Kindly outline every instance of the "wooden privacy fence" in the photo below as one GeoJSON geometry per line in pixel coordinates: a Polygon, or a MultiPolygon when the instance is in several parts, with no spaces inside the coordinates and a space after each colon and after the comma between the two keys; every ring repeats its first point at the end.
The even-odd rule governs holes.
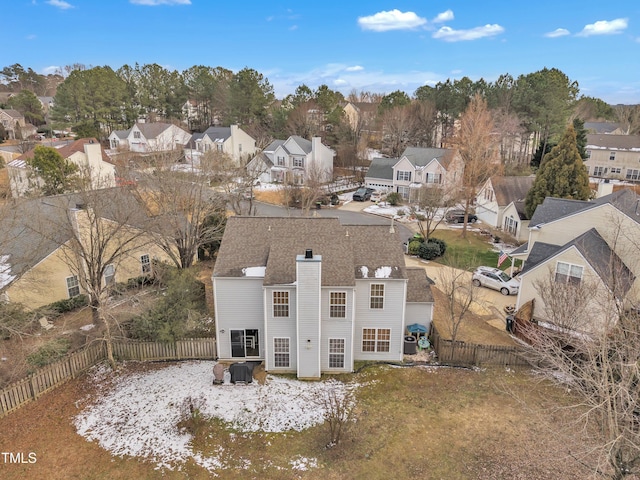
{"type": "Polygon", "coordinates": [[[488,365],[499,366],[529,366],[530,364],[523,358],[521,349],[516,346],[503,346],[481,345],[443,339],[434,326],[432,330],[431,338],[433,347],[440,362],[457,365],[472,366],[488,365]]]}
{"type": "MultiPolygon", "coordinates": [[[[92,366],[107,358],[105,343],[91,345],[69,355],[58,361],[39,369],[28,377],[13,383],[0,391],[0,418],[21,407],[26,403],[36,399],[44,393],[75,377],[92,366]]],[[[113,345],[114,357],[119,360],[137,360],[144,361],[200,359],[214,359],[216,354],[215,339],[189,339],[178,341],[174,343],[117,341],[113,345]]]]}

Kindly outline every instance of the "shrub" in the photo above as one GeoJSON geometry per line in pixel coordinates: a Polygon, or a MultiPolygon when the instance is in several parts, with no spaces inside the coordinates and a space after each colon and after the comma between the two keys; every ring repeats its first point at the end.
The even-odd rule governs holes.
{"type": "Polygon", "coordinates": [[[440,249],[440,256],[444,255],[446,251],[447,247],[446,243],[444,240],[432,237],[431,236],[428,240],[429,243],[433,243],[438,245],[440,249]]]}
{"type": "Polygon", "coordinates": [[[423,242],[420,246],[418,252],[418,256],[423,259],[427,260],[431,260],[441,255],[440,247],[437,243],[429,242],[423,242]]]}
{"type": "Polygon", "coordinates": [[[71,311],[84,306],[88,305],[88,296],[83,294],[71,298],[62,300],[54,302],[44,307],[43,306],[43,310],[52,312],[54,314],[60,314],[71,311]]]}
{"type": "Polygon", "coordinates": [[[408,253],[411,255],[418,255],[420,247],[423,243],[422,241],[416,240],[412,240],[409,244],[408,249],[408,253]]]}
{"type": "Polygon", "coordinates": [[[57,338],[49,341],[33,353],[27,356],[27,361],[31,366],[39,368],[54,362],[67,354],[71,346],[71,341],[66,338],[57,338]]]}
{"type": "Polygon", "coordinates": [[[402,198],[400,194],[396,192],[393,192],[388,194],[386,199],[389,204],[393,206],[400,205],[402,202],[402,198]]]}

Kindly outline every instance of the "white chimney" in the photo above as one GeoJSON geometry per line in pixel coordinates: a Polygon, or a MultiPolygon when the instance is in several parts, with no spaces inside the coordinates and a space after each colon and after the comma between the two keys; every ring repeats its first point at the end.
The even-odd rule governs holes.
{"type": "Polygon", "coordinates": [[[613,193],[613,184],[607,179],[605,179],[598,183],[596,198],[600,198],[609,194],[613,193]]]}
{"type": "Polygon", "coordinates": [[[297,255],[296,260],[296,318],[297,340],[297,378],[320,378],[321,374],[321,272],[322,256],[314,255],[311,249],[307,249],[304,255],[297,255]]]}

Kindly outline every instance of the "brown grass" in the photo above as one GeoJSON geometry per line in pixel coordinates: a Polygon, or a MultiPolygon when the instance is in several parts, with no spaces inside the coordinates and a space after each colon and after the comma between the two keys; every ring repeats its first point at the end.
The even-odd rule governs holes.
{"type": "MultiPolygon", "coordinates": [[[[193,442],[194,449],[204,454],[216,452],[219,445],[224,447],[229,467],[219,472],[220,478],[291,479],[459,479],[566,479],[585,478],[588,472],[570,457],[584,445],[572,430],[562,428],[556,408],[566,403],[565,393],[549,384],[536,381],[528,373],[499,370],[478,371],[444,368],[394,368],[377,366],[367,368],[351,378],[363,385],[358,391],[357,420],[337,447],[325,450],[326,432],[322,427],[284,434],[243,434],[228,430],[220,422],[210,421],[193,442]],[[298,456],[317,459],[320,468],[302,472],[292,470],[290,461],[298,456]],[[251,463],[247,469],[242,466],[245,460],[251,463]]],[[[153,479],[211,478],[211,474],[190,462],[176,470],[155,471],[153,464],[140,459],[114,457],[94,443],[88,442],[75,433],[72,420],[97,392],[88,380],[76,379],[0,421],[0,449],[4,452],[36,452],[36,464],[0,465],[3,479],[45,478],[52,479],[153,479]]],[[[159,364],[147,365],[134,364],[132,368],[162,368],[159,364]]]]}
{"type": "Polygon", "coordinates": [[[255,199],[262,202],[277,205],[283,205],[284,203],[283,193],[282,190],[254,190],[255,199]]]}

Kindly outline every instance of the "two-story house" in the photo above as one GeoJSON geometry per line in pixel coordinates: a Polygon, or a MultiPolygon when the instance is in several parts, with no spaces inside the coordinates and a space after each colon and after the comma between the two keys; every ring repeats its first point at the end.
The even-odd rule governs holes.
{"type": "Polygon", "coordinates": [[[302,185],[312,176],[316,181],[327,182],[333,178],[333,160],[336,152],[323,144],[320,137],[312,137],[311,142],[299,136],[292,136],[285,140],[275,140],[247,164],[247,169],[263,183],[278,182],[302,185]]]}
{"type": "Polygon", "coordinates": [[[640,181],[640,135],[588,134],[586,149],[588,158],[584,163],[591,177],[622,180],[634,182],[640,181]]]}
{"type": "Polygon", "coordinates": [[[433,299],[424,269],[405,268],[403,250],[397,234],[385,226],[341,225],[338,218],[274,218],[229,217],[213,274],[213,283],[218,355],[221,360],[264,360],[266,371],[296,373],[299,378],[319,378],[322,373],[353,372],[355,360],[400,361],[403,357],[403,345],[406,325],[412,323],[430,324],[433,299]]]}
{"type": "Polygon", "coordinates": [[[492,227],[501,229],[521,241],[526,241],[528,234],[528,218],[525,212],[524,203],[527,193],[532,186],[535,176],[493,176],[487,180],[479,190],[475,202],[475,212],[479,220],[492,227]]]}
{"type": "Polygon", "coordinates": [[[190,140],[191,134],[178,126],[171,124],[159,122],[152,123],[136,123],[131,129],[123,131],[113,131],[108,138],[111,149],[118,149],[141,153],[154,152],[158,152],[182,149],[190,140]]]}
{"type": "Polygon", "coordinates": [[[32,125],[26,122],[25,118],[19,111],[12,109],[0,109],[0,121],[9,139],[26,138],[36,133],[36,128],[32,125]]]}
{"type": "Polygon", "coordinates": [[[207,152],[217,152],[225,154],[233,159],[236,165],[245,165],[247,159],[252,158],[258,151],[255,140],[237,125],[232,125],[228,127],[210,127],[202,133],[194,133],[186,146],[194,157],[207,152]]]}
{"type": "Polygon", "coordinates": [[[624,189],[591,201],[580,201],[547,197],[536,209],[530,221],[528,242],[511,253],[512,257],[524,260],[524,265],[520,275],[521,282],[517,302],[518,308],[533,300],[533,319],[544,324],[553,322],[552,316],[538,287],[546,281],[557,283],[577,285],[584,283],[588,286],[586,311],[596,315],[590,315],[590,319],[599,318],[598,323],[583,324],[574,329],[587,332],[598,330],[606,326],[607,321],[615,320],[616,307],[628,308],[639,305],[640,295],[640,251],[637,241],[640,236],[640,198],[631,189],[624,189]]]}
{"type": "Polygon", "coordinates": [[[415,201],[420,189],[424,186],[444,188],[448,192],[454,192],[462,180],[462,176],[464,169],[464,162],[458,153],[450,149],[408,147],[398,159],[374,158],[365,179],[365,186],[376,189],[384,189],[399,193],[405,201],[415,201]]]}
{"type": "MultiPolygon", "coordinates": [[[[57,150],[64,159],[78,166],[78,175],[89,181],[91,189],[109,188],[115,186],[115,166],[95,138],[82,138],[62,147],[57,150]]],[[[36,190],[42,185],[42,180],[35,175],[28,162],[34,155],[34,150],[30,150],[7,164],[11,194],[15,198],[23,196],[29,192],[36,190]]]]}

